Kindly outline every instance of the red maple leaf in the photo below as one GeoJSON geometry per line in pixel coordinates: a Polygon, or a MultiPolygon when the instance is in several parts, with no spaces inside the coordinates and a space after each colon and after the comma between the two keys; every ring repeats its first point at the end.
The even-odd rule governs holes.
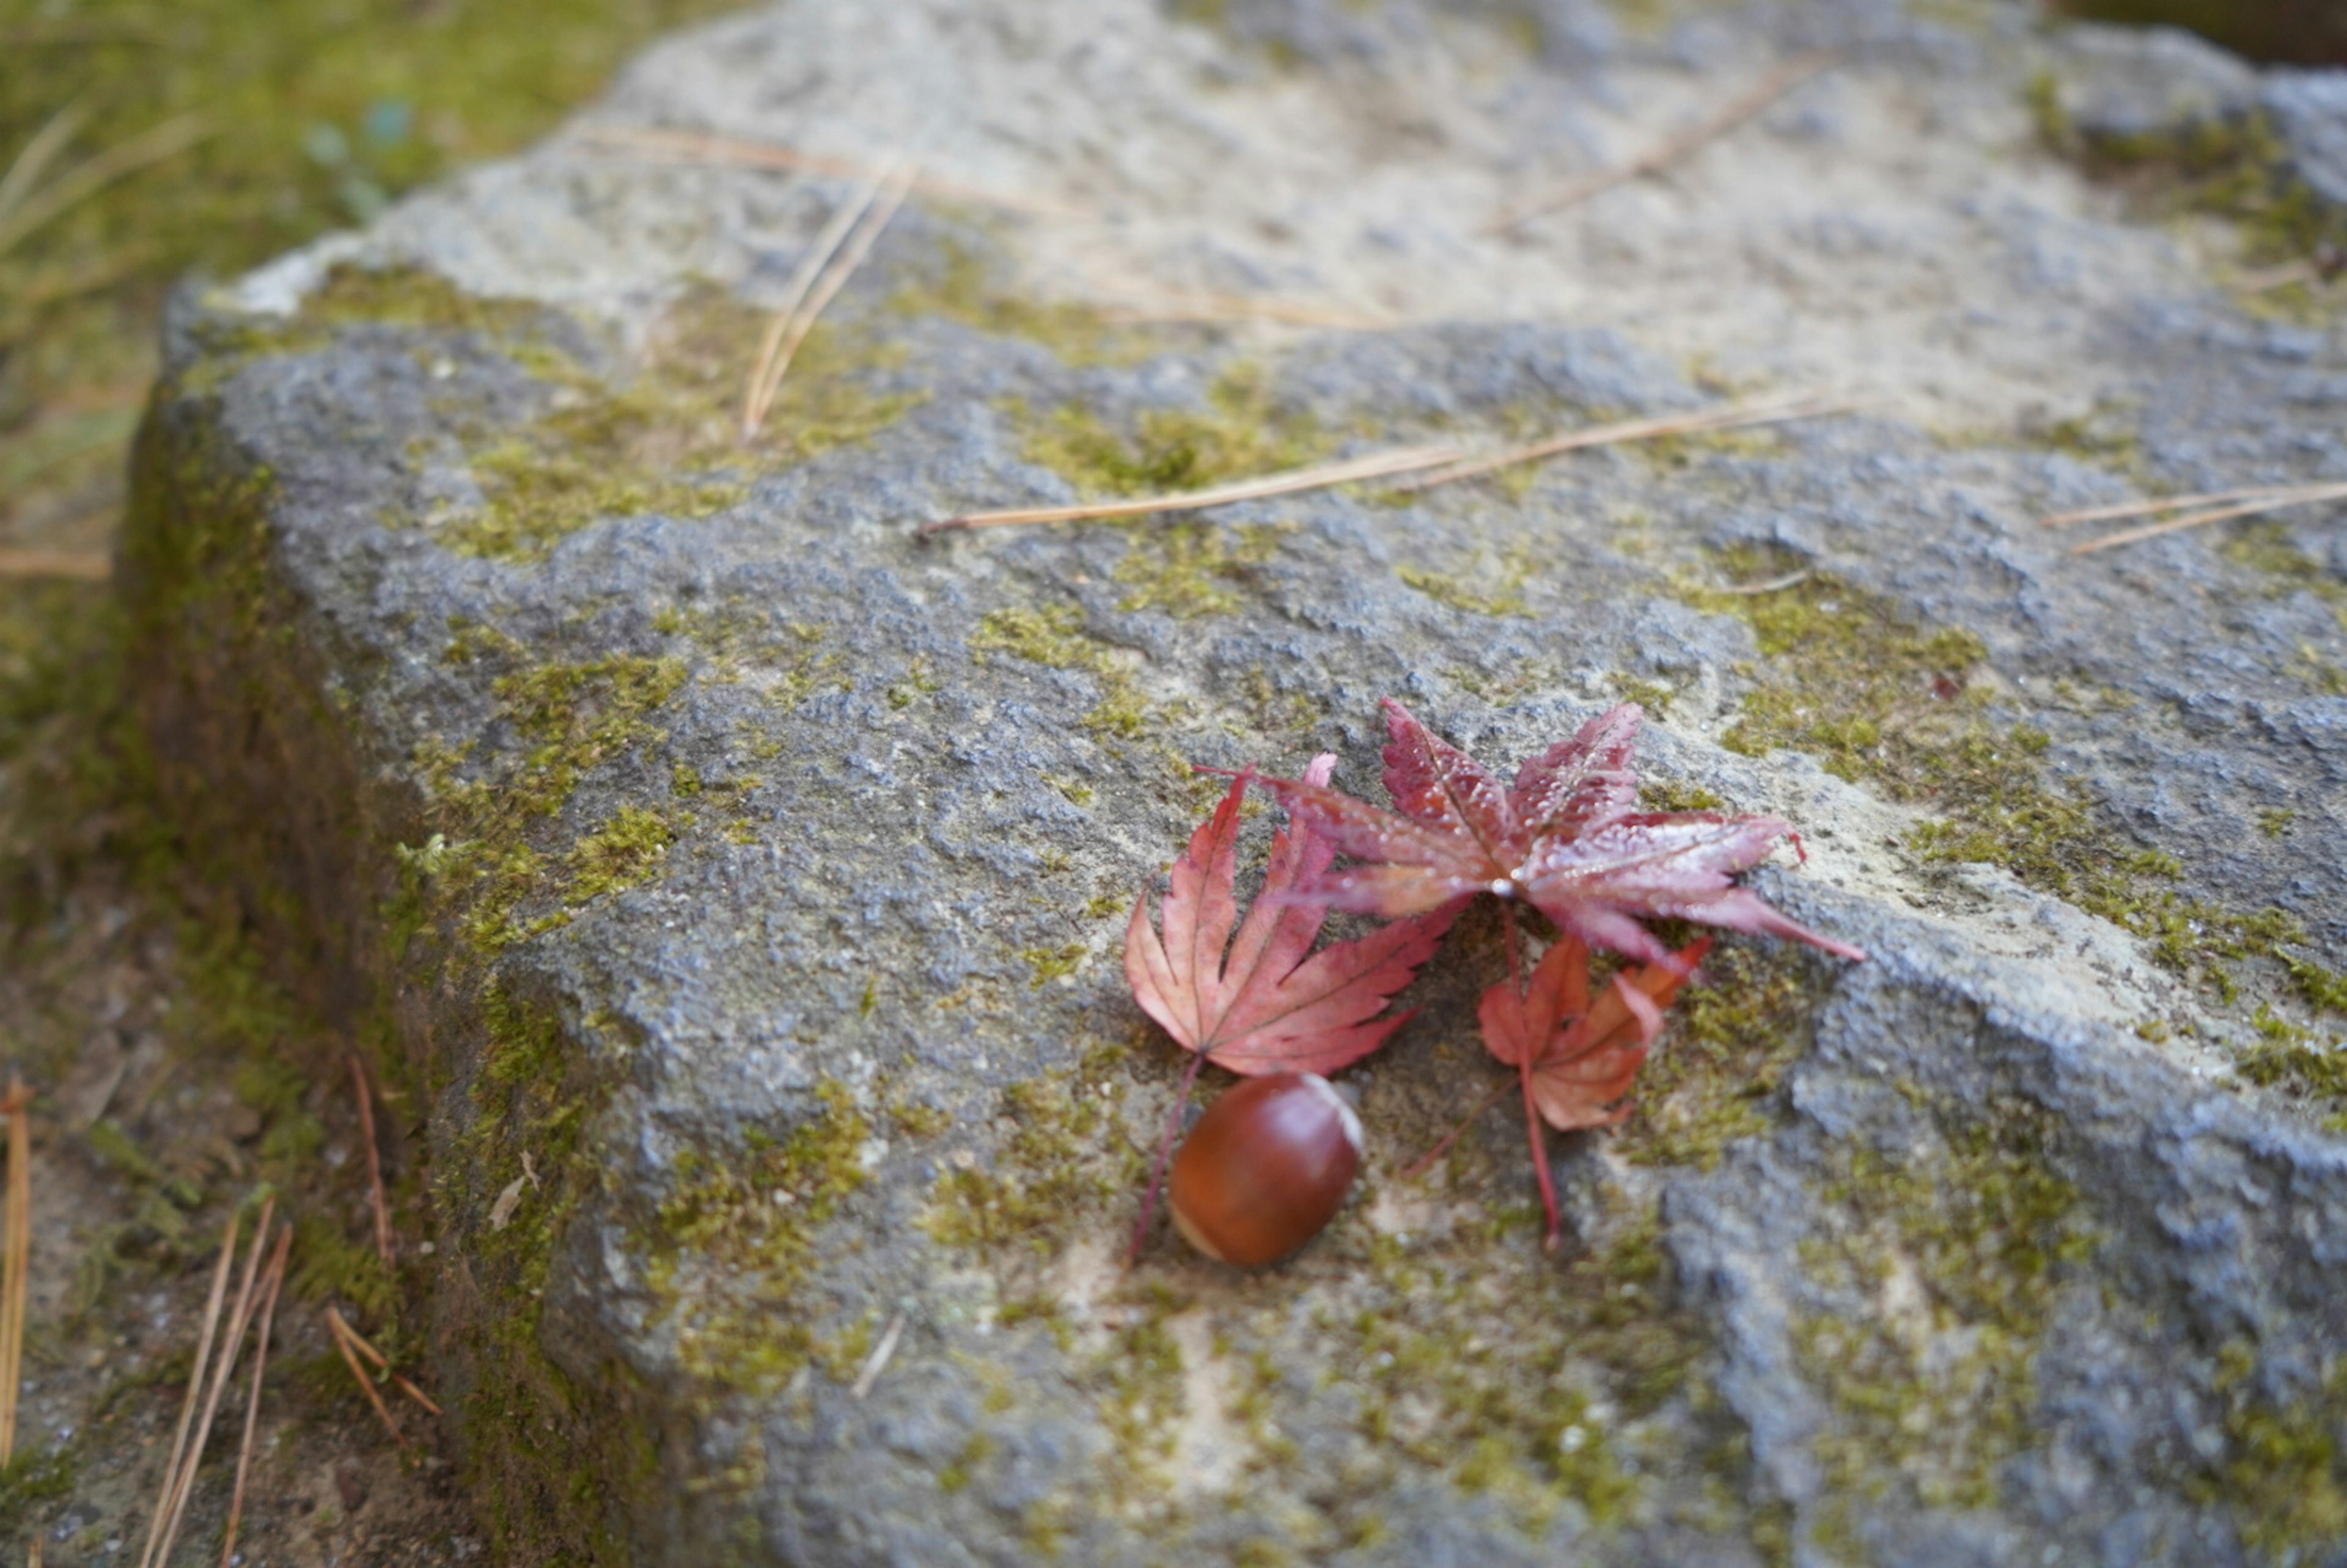
{"type": "Polygon", "coordinates": [[[1635,812],[1635,739],[1644,713],[1636,704],[1618,704],[1520,769],[1513,787],[1505,788],[1475,760],[1435,736],[1398,702],[1388,698],[1385,782],[1398,812],[1377,808],[1315,780],[1261,779],[1304,825],[1362,864],[1300,882],[1293,897],[1391,917],[1451,909],[1481,892],[1530,902],[1567,935],[1648,963],[1664,961],[1668,952],[1639,920],[1665,917],[1803,941],[1848,958],[1863,959],[1862,950],[1800,927],[1731,878],[1763,859],[1780,837],[1799,842],[1787,823],[1768,815],[1635,812]]]}
{"type": "Polygon", "coordinates": [[[1482,997],[1478,1016],[1485,1043],[1495,1059],[1519,1069],[1531,1146],[1548,1220],[1548,1244],[1556,1245],[1562,1227],[1540,1122],[1562,1131],[1611,1126],[1629,1114],[1626,1105],[1608,1110],[1627,1094],[1668,1008],[1712,943],[1706,937],[1653,964],[1619,971],[1591,1004],[1587,946],[1577,938],[1567,936],[1551,947],[1522,988],[1513,979],[1491,987],[1482,997]]]}
{"type": "MultiPolygon", "coordinates": [[[[1275,835],[1263,888],[1236,935],[1235,847],[1247,775],[1241,775],[1175,865],[1162,909],[1163,938],[1149,924],[1146,897],[1138,901],[1128,927],[1124,966],[1136,999],[1182,1046],[1244,1076],[1294,1071],[1329,1074],[1372,1052],[1410,1015],[1377,1016],[1430,956],[1450,923],[1449,916],[1395,921],[1365,937],[1311,952],[1327,914],[1325,904],[1287,897],[1325,874],[1334,848],[1307,825],[1275,835]]],[[[1305,783],[1323,787],[1336,759],[1324,753],[1307,769],[1305,783]]]]}
{"type": "MultiPolygon", "coordinates": [[[[1294,896],[1325,875],[1336,853],[1327,840],[1300,820],[1274,836],[1264,885],[1242,925],[1238,920],[1235,882],[1241,808],[1252,774],[1242,774],[1174,865],[1162,907],[1163,936],[1150,925],[1146,896],[1136,903],[1128,928],[1123,962],[1136,1001],[1194,1056],[1174,1111],[1175,1125],[1200,1063],[1207,1059],[1245,1076],[1287,1071],[1331,1073],[1373,1051],[1411,1015],[1378,1016],[1431,956],[1451,921],[1450,910],[1392,922],[1361,938],[1312,951],[1329,911],[1326,902],[1294,896]]],[[[1324,789],[1336,758],[1323,753],[1307,767],[1303,784],[1324,789]]],[[[1153,1182],[1134,1245],[1145,1234],[1157,1187],[1153,1182]]]]}

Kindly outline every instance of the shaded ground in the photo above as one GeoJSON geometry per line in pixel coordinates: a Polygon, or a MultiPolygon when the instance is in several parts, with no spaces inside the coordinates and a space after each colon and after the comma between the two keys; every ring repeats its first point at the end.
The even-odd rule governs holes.
{"type": "MultiPolygon", "coordinates": [[[[556,0],[526,5],[391,0],[319,7],[292,0],[202,0],[164,8],[0,0],[0,164],[23,175],[0,203],[0,1067],[21,1071],[36,1091],[32,1304],[18,1459],[0,1478],[0,1554],[21,1563],[36,1533],[51,1564],[137,1561],[179,1404],[220,1225],[273,1186],[300,1230],[272,1358],[240,1547],[247,1563],[459,1563],[477,1553],[421,1410],[402,1412],[415,1451],[402,1459],[329,1346],[322,1311],[332,1301],[398,1355],[413,1292],[374,1263],[362,1143],[340,1045],[260,980],[238,933],[212,918],[206,876],[148,804],[144,760],[119,702],[111,588],[51,569],[101,572],[119,524],[128,443],[154,368],[158,319],[169,287],[189,271],[231,274],[332,227],[365,219],[402,190],[537,136],[649,37],[721,6],[701,0],[556,0]],[[261,1069],[257,1049],[291,1040],[304,1070],[261,1069]]],[[[218,1559],[238,1423],[222,1417],[174,1560],[218,1559]]],[[[404,1130],[395,1112],[382,1130],[395,1182],[404,1130]]]]}

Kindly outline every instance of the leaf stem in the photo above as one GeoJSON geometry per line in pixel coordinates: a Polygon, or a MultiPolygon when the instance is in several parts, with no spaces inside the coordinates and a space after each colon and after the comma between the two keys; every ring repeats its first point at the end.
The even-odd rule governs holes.
{"type": "MultiPolygon", "coordinates": [[[[1544,1248],[1554,1253],[1561,1245],[1561,1217],[1545,1143],[1544,1132],[1533,1090],[1534,1051],[1527,1050],[1517,1063],[1527,1120],[1528,1137],[1547,1221],[1544,1248]]],[[[1526,995],[1522,950],[1522,933],[1512,898],[1501,901],[1505,945],[1509,965],[1511,986],[1520,999],[1526,995]]]]}
{"type": "Polygon", "coordinates": [[[1516,1088],[1503,1081],[1487,1095],[1428,1153],[1399,1173],[1401,1180],[1416,1180],[1424,1175],[1450,1149],[1475,1121],[1516,1088]]]}
{"type": "Polygon", "coordinates": [[[1204,1051],[1194,1051],[1170,1116],[1128,1253],[1127,1267],[1136,1265],[1147,1237],[1184,1111],[1205,1057],[1204,1051]]]}

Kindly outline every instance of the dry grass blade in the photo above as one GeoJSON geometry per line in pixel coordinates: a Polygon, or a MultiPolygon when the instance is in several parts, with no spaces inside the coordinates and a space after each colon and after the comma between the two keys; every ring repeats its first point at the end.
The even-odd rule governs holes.
{"type": "MultiPolygon", "coordinates": [[[[580,140],[609,152],[630,153],[659,160],[699,165],[772,169],[876,180],[878,172],[866,165],[805,153],[782,145],[712,134],[634,127],[589,126],[579,131],[580,140]]],[[[1039,199],[993,191],[922,175],[913,186],[919,194],[1040,215],[1074,216],[1078,209],[1039,199]]]]}
{"type": "Polygon", "coordinates": [[[20,1079],[12,1075],[5,1105],[8,1117],[5,1252],[0,1255],[0,1471],[13,1460],[21,1387],[22,1355],[28,1303],[31,1209],[29,1092],[20,1079]]]}
{"type": "Polygon", "coordinates": [[[5,225],[35,188],[58,153],[62,151],[87,118],[84,107],[77,101],[66,106],[52,116],[17,154],[5,177],[0,177],[0,225],[5,225]]]}
{"type": "Polygon", "coordinates": [[[225,1337],[219,1348],[215,1370],[200,1413],[193,1429],[174,1491],[155,1563],[157,1568],[167,1563],[182,1523],[202,1457],[221,1400],[233,1374],[257,1300],[256,1291],[263,1254],[270,1237],[274,1195],[264,1201],[225,1337]]]}
{"type": "Polygon", "coordinates": [[[1477,477],[1505,468],[1576,450],[1720,430],[1789,422],[1844,411],[1851,405],[1810,395],[1757,405],[1737,405],[1696,414],[1644,418],[1583,428],[1482,457],[1471,458],[1406,481],[1395,487],[1402,492],[1412,492],[1477,477]]]}
{"type": "Polygon", "coordinates": [[[764,335],[744,396],[741,430],[744,440],[753,437],[762,426],[782,374],[776,364],[784,340],[806,299],[855,225],[862,219],[880,192],[881,181],[868,180],[856,193],[840,204],[807,248],[786,287],[784,299],[764,335]]]}
{"type": "Polygon", "coordinates": [[[153,1568],[176,1488],[188,1438],[201,1392],[234,1254],[238,1230],[238,1215],[232,1211],[227,1223],[200,1330],[190,1382],[165,1471],[163,1484],[138,1568],[153,1568]]]}
{"type": "Polygon", "coordinates": [[[832,259],[787,323],[762,385],[757,424],[748,424],[744,436],[754,436],[776,390],[801,346],[824,311],[862,263],[910,191],[915,171],[908,160],[893,164],[883,184],[836,256],[832,259]]]}
{"type": "Polygon", "coordinates": [[[852,1398],[859,1401],[866,1399],[897,1348],[906,1326],[906,1314],[901,1310],[895,1314],[867,1359],[851,1389],[852,1398]]]}
{"type": "Polygon", "coordinates": [[[2072,548],[2070,555],[2081,556],[2231,518],[2258,515],[2295,507],[2347,499],[2347,482],[2317,486],[2191,512],[2157,523],[2106,536],[2072,548]]]}
{"type": "Polygon", "coordinates": [[[220,1561],[221,1568],[231,1568],[243,1503],[273,1322],[273,1313],[284,1276],[292,1236],[292,1226],[282,1230],[264,1279],[255,1345],[255,1359],[238,1457],[231,1501],[220,1561]]]}
{"type": "Polygon", "coordinates": [[[4,252],[17,241],[109,183],[187,149],[218,129],[202,116],[193,113],[178,116],[79,164],[35,194],[28,195],[10,214],[0,218],[0,252],[4,252]]]}
{"type": "Polygon", "coordinates": [[[111,558],[100,552],[19,549],[0,548],[0,579],[26,579],[56,578],[92,581],[105,581],[111,574],[111,558]]]}
{"type": "Polygon", "coordinates": [[[1419,446],[1398,449],[1201,490],[1124,500],[973,513],[925,524],[917,531],[923,537],[951,531],[1008,526],[1083,521],[1195,510],[1323,488],[1457,463],[1463,454],[1451,446],[1419,446]]]}
{"type": "Polygon", "coordinates": [[[1709,118],[1625,163],[1585,177],[1510,209],[1488,225],[1487,233],[1503,233],[1534,218],[1574,206],[1613,188],[1654,174],[1686,158],[1752,119],[1798,87],[1841,62],[1839,54],[1826,52],[1803,55],[1783,64],[1743,96],[1730,102],[1709,118]]]}
{"type": "Polygon", "coordinates": [[[2295,495],[2302,491],[2331,488],[2332,481],[2314,485],[2251,487],[2104,505],[2048,515],[2041,519],[2042,527],[2059,528],[2091,521],[2109,521],[2184,509],[2295,495]]]}
{"type": "Polygon", "coordinates": [[[368,1080],[358,1055],[351,1053],[348,1061],[354,1086],[365,1149],[377,1247],[381,1258],[387,1269],[395,1266],[395,1248],[368,1080]]]}
{"type": "MultiPolygon", "coordinates": [[[[408,1445],[396,1422],[362,1364],[354,1343],[364,1344],[334,1307],[329,1307],[326,1313],[328,1327],[337,1347],[368,1400],[403,1452],[408,1445]]],[[[370,1345],[367,1352],[380,1362],[380,1357],[370,1345]]]]}

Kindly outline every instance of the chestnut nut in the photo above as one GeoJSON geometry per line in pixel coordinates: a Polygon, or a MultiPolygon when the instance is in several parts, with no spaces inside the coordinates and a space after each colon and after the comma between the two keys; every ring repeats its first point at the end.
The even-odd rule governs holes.
{"type": "Polygon", "coordinates": [[[1177,1227],[1193,1246],[1221,1262],[1252,1267],[1282,1258],[1315,1236],[1337,1212],[1358,1168],[1363,1141],[1358,1117],[1327,1081],[1315,1074],[1288,1072],[1250,1079],[1227,1091],[1206,1111],[1174,1157],[1170,1176],[1170,1205],[1177,1227]]]}

